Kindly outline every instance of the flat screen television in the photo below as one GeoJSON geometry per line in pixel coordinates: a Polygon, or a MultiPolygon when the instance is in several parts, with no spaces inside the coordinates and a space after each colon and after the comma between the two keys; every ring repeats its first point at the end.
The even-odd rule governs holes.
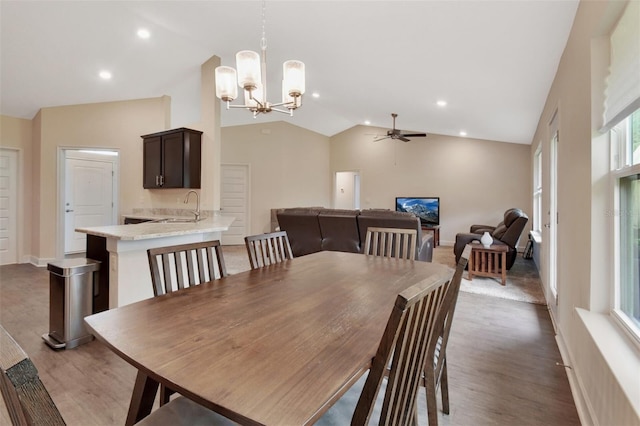
{"type": "Polygon", "coordinates": [[[422,224],[429,226],[439,225],[439,216],[440,211],[439,202],[439,197],[396,197],[395,201],[396,211],[403,212],[409,212],[414,214],[419,217],[422,224]]]}

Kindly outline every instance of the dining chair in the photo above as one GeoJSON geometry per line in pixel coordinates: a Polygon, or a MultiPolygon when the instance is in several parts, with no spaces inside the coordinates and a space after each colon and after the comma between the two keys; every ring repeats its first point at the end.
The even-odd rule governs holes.
{"type": "Polygon", "coordinates": [[[183,289],[187,287],[214,280],[228,275],[226,269],[220,242],[217,240],[148,249],[147,251],[153,287],[154,295],[157,296],[183,289]]]}
{"type": "MultiPolygon", "coordinates": [[[[61,414],[44,385],[39,378],[38,371],[33,363],[26,353],[7,331],[0,324],[0,389],[12,424],[18,426],[44,425],[51,426],[62,426],[66,424],[61,414]]],[[[180,396],[157,410],[137,424],[149,426],[181,425],[188,426],[200,424],[223,426],[236,424],[222,416],[186,398],[180,396]]]]}
{"type": "Polygon", "coordinates": [[[386,228],[372,227],[368,227],[365,242],[364,254],[413,260],[415,259],[417,231],[414,229],[386,228]]]}
{"type": "Polygon", "coordinates": [[[426,386],[429,426],[437,426],[437,408],[435,395],[436,379],[442,377],[443,406],[446,398],[446,414],[449,410],[446,383],[446,358],[445,349],[453,316],[453,308],[456,302],[463,274],[471,248],[462,254],[451,280],[431,291],[421,283],[413,286],[398,295],[392,312],[368,375],[357,382],[316,422],[316,426],[324,426],[340,424],[367,425],[370,419],[377,420],[379,425],[416,425],[419,409],[422,405],[417,399],[419,386],[426,386]]]}
{"type": "MultiPolygon", "coordinates": [[[[147,249],[154,296],[162,295],[227,276],[222,250],[219,240],[201,242],[147,249]]],[[[160,406],[168,402],[173,391],[161,384],[160,389],[160,406]]]]}
{"type": "Polygon", "coordinates": [[[467,245],[464,249],[457,264],[455,272],[442,304],[439,309],[427,350],[427,360],[424,371],[424,384],[426,391],[426,400],[429,426],[438,426],[437,392],[440,387],[443,413],[449,415],[449,407],[448,380],[446,357],[446,350],[458,297],[463,273],[465,269],[472,250],[471,246],[467,245]]]}
{"type": "Polygon", "coordinates": [[[286,231],[275,232],[249,236],[245,237],[245,243],[250,262],[251,269],[256,269],[293,258],[292,250],[290,244],[286,231]]]}
{"type": "Polygon", "coordinates": [[[36,367],[25,352],[0,324],[0,389],[12,424],[19,425],[47,424],[52,426],[59,425],[65,425],[63,418],[39,377],[36,367]]]}

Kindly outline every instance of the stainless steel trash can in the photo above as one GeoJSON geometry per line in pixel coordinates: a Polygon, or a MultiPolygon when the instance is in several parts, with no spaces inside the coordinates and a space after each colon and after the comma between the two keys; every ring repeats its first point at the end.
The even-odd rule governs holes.
{"type": "Polygon", "coordinates": [[[84,317],[92,314],[92,309],[94,289],[97,284],[100,262],[92,259],[78,258],[76,259],[66,259],[47,264],[50,272],[50,317],[49,325],[50,331],[42,336],[44,340],[51,348],[58,349],[66,348],[70,349],[92,340],[93,336],[85,330],[84,317]]]}

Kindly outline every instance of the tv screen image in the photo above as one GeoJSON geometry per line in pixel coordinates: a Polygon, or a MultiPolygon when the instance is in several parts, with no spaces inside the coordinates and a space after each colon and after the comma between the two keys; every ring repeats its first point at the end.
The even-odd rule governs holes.
{"type": "Polygon", "coordinates": [[[403,212],[409,212],[414,214],[420,218],[422,224],[427,225],[439,225],[439,197],[396,197],[396,211],[403,212]]]}

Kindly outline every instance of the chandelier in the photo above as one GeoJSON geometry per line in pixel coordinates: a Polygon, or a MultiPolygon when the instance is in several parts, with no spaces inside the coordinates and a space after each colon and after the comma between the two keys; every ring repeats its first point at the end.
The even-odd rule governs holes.
{"type": "Polygon", "coordinates": [[[245,50],[236,53],[236,64],[237,70],[228,66],[220,66],[215,69],[216,89],[216,96],[227,104],[227,109],[234,108],[244,108],[253,112],[254,117],[261,113],[266,113],[274,111],[292,115],[294,110],[301,106],[302,96],[305,91],[305,66],[303,62],[296,60],[289,60],[283,63],[282,102],[276,103],[267,102],[266,59],[266,53],[267,45],[265,29],[266,20],[265,15],[265,0],[262,1],[262,22],[261,55],[253,51],[245,50]],[[244,105],[232,105],[231,102],[238,97],[238,86],[244,90],[244,105]]]}

